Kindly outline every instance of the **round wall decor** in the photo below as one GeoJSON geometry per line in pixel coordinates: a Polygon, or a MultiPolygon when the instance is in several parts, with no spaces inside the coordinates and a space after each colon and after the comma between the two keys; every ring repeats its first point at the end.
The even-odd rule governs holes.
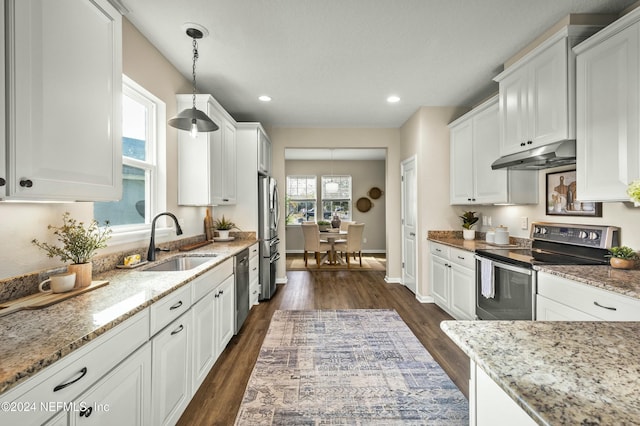
{"type": "Polygon", "coordinates": [[[366,212],[370,210],[373,205],[370,199],[366,197],[362,197],[357,200],[356,205],[357,209],[361,212],[366,212]]]}
{"type": "Polygon", "coordinates": [[[368,194],[371,199],[377,199],[381,196],[383,195],[383,191],[379,188],[377,187],[373,187],[369,190],[368,194]]]}

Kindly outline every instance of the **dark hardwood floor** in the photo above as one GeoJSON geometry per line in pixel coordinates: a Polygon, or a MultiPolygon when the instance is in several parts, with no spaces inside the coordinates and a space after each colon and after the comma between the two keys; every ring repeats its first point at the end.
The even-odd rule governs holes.
{"type": "Polygon", "coordinates": [[[384,272],[321,271],[317,272],[288,271],[288,284],[279,286],[275,295],[270,301],[262,302],[253,308],[238,335],[234,337],[216,363],[179,421],[178,425],[233,425],[249,378],[274,311],[278,310],[317,309],[395,309],[418,338],[461,390],[468,398],[469,359],[440,329],[439,322],[452,318],[434,304],[420,304],[413,294],[400,284],[389,284],[384,281],[384,272]]]}

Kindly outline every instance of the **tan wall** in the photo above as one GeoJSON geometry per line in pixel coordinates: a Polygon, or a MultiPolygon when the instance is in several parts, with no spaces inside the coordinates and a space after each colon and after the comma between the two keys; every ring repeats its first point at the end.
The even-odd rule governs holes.
{"type": "MultiPolygon", "coordinates": [[[[285,164],[287,175],[313,175],[320,176],[329,174],[350,175],[352,179],[352,220],[365,224],[364,235],[366,241],[363,245],[363,251],[380,253],[386,251],[386,228],[385,219],[386,215],[384,199],[384,195],[376,200],[372,200],[373,206],[368,212],[360,212],[356,207],[356,201],[361,197],[368,197],[367,192],[373,187],[377,187],[385,191],[385,160],[353,161],[315,161],[287,160],[285,164]]],[[[286,228],[286,252],[303,252],[304,243],[300,226],[291,225],[286,228]]],[[[318,200],[320,200],[320,193],[317,194],[318,200]]],[[[284,182],[280,187],[285,188],[284,182]]]]}
{"type": "Polygon", "coordinates": [[[469,109],[465,107],[422,107],[407,120],[400,129],[401,145],[401,161],[416,155],[416,162],[418,185],[418,226],[417,233],[420,237],[418,241],[417,254],[417,298],[423,301],[431,301],[431,292],[429,282],[429,256],[428,243],[426,239],[427,231],[431,229],[452,229],[456,219],[455,211],[449,204],[449,130],[447,125],[469,109]]]}
{"type": "MultiPolygon", "coordinates": [[[[399,129],[382,128],[378,129],[361,129],[287,128],[269,128],[268,132],[272,141],[273,165],[273,174],[278,182],[285,182],[286,174],[284,152],[285,148],[387,148],[387,158],[385,164],[385,193],[381,200],[385,205],[386,241],[385,245],[387,250],[387,280],[398,281],[401,277],[400,214],[400,161],[399,157],[400,139],[399,129]]],[[[284,256],[278,263],[278,278],[280,282],[286,281],[286,269],[284,256]]],[[[284,223],[284,217],[281,217],[280,230],[279,236],[286,248],[286,235],[284,223]]]]}
{"type": "MultiPolygon", "coordinates": [[[[59,258],[49,259],[42,251],[31,244],[31,239],[47,240],[51,238],[51,234],[47,229],[47,224],[60,224],[62,212],[69,211],[77,220],[88,221],[93,218],[93,203],[58,203],[54,204],[32,203],[0,203],[0,237],[5,250],[0,251],[0,279],[60,266],[59,258]]],[[[125,18],[123,24],[123,72],[165,102],[167,110],[167,119],[174,115],[176,107],[175,93],[190,92],[190,81],[181,76],[178,72],[125,18]]],[[[185,222],[183,228],[186,236],[202,233],[202,220],[205,211],[200,208],[177,208],[177,163],[176,146],[177,134],[175,129],[167,127],[167,209],[173,212],[185,222]]],[[[100,253],[122,250],[126,245],[117,246],[112,245],[100,253]]],[[[127,246],[140,246],[139,242],[127,246]]],[[[176,238],[172,236],[166,239],[176,238]]]]}

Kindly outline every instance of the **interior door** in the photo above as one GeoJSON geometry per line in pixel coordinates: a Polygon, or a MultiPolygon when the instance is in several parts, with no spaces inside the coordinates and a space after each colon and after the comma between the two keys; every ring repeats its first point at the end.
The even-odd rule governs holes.
{"type": "Polygon", "coordinates": [[[416,164],[416,157],[415,156],[403,161],[401,165],[402,187],[401,193],[402,201],[402,238],[403,256],[402,280],[403,284],[415,294],[417,291],[417,282],[416,278],[417,272],[417,209],[417,187],[416,164]]]}

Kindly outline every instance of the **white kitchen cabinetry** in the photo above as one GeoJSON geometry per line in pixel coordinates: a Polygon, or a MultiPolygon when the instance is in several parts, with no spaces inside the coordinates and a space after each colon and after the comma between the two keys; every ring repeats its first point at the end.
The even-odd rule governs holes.
{"type": "Polygon", "coordinates": [[[19,200],[104,201],[120,199],[122,190],[121,125],[122,61],[121,16],[107,0],[62,0],[51,2],[36,0],[6,0],[6,37],[7,103],[6,176],[6,198],[19,200]]]}
{"type": "Polygon", "coordinates": [[[537,172],[533,171],[492,170],[491,164],[500,157],[500,137],[498,107],[498,98],[496,95],[449,125],[450,129],[450,204],[498,204],[502,203],[519,204],[532,204],[538,202],[537,180],[537,172]]]}
{"type": "Polygon", "coordinates": [[[258,172],[267,175],[271,175],[272,159],[272,154],[271,142],[269,138],[264,130],[261,125],[258,124],[256,131],[257,131],[258,145],[257,143],[258,153],[258,172]]]}
{"type": "Polygon", "coordinates": [[[217,289],[216,324],[216,359],[224,350],[234,335],[235,325],[235,279],[233,275],[226,279],[217,289]]]}
{"type": "MultiPolygon", "coordinates": [[[[209,205],[231,205],[236,203],[237,194],[236,179],[237,170],[236,157],[236,123],[232,118],[211,95],[196,95],[196,107],[204,112],[219,126],[219,130],[212,132],[200,132],[196,138],[192,138],[189,132],[183,131],[178,131],[178,205],[202,206],[209,205]]],[[[192,95],[177,95],[178,109],[181,110],[193,106],[192,95]]]]}
{"type": "MultiPolygon", "coordinates": [[[[41,424],[53,415],[52,424],[66,424],[66,415],[55,414],[56,410],[62,410],[63,406],[81,401],[80,396],[97,383],[96,387],[102,387],[104,382],[99,380],[119,363],[127,358],[138,348],[149,340],[149,310],[145,309],[131,318],[40,372],[33,377],[2,395],[0,403],[13,402],[20,404],[27,402],[34,404],[36,409],[25,411],[0,411],[0,424],[41,424]]],[[[129,396],[141,402],[151,390],[144,386],[147,382],[142,380],[139,394],[129,396]]],[[[111,385],[104,384],[106,390],[111,385]]],[[[146,410],[141,405],[140,410],[146,410]]]]}
{"type": "Polygon", "coordinates": [[[469,396],[470,420],[470,425],[481,426],[508,426],[515,425],[524,426],[537,424],[504,390],[479,367],[471,360],[469,396]]]}
{"type": "Polygon", "coordinates": [[[600,28],[595,26],[567,26],[540,44],[493,79],[499,83],[501,142],[500,155],[511,154],[555,142],[575,138],[575,58],[571,47],[600,28]]]}
{"type": "Polygon", "coordinates": [[[640,321],[640,300],[629,297],[540,271],[537,275],[537,284],[538,288],[536,320],[543,320],[581,321],[586,320],[613,321],[640,321]]]}
{"type": "Polygon", "coordinates": [[[259,244],[257,243],[250,247],[249,270],[249,294],[250,292],[249,300],[249,307],[251,310],[251,307],[258,304],[260,294],[259,273],[259,244]]]}
{"type": "Polygon", "coordinates": [[[69,425],[101,425],[105,426],[118,425],[144,426],[151,424],[151,345],[147,343],[102,379],[86,393],[75,401],[78,411],[69,411],[69,425]]]}
{"type": "MultiPolygon", "coordinates": [[[[0,200],[4,198],[6,194],[7,169],[6,168],[6,109],[5,105],[6,103],[5,84],[0,84],[0,200]]],[[[0,82],[5,83],[5,28],[5,1],[3,0],[0,4],[0,82]]]]}
{"type": "Polygon", "coordinates": [[[636,9],[573,49],[577,55],[577,192],[576,197],[582,201],[628,201],[627,186],[631,181],[640,178],[640,45],[640,9],[636,9]]]}
{"type": "Polygon", "coordinates": [[[192,310],[188,311],[173,321],[152,339],[152,373],[153,383],[151,396],[152,400],[152,425],[172,425],[176,423],[190,401],[192,394],[191,380],[192,310]]]}
{"type": "Polygon", "coordinates": [[[456,319],[463,320],[470,320],[475,318],[475,260],[472,252],[446,246],[435,242],[431,242],[431,284],[433,296],[436,304],[446,311],[456,319]]]}

